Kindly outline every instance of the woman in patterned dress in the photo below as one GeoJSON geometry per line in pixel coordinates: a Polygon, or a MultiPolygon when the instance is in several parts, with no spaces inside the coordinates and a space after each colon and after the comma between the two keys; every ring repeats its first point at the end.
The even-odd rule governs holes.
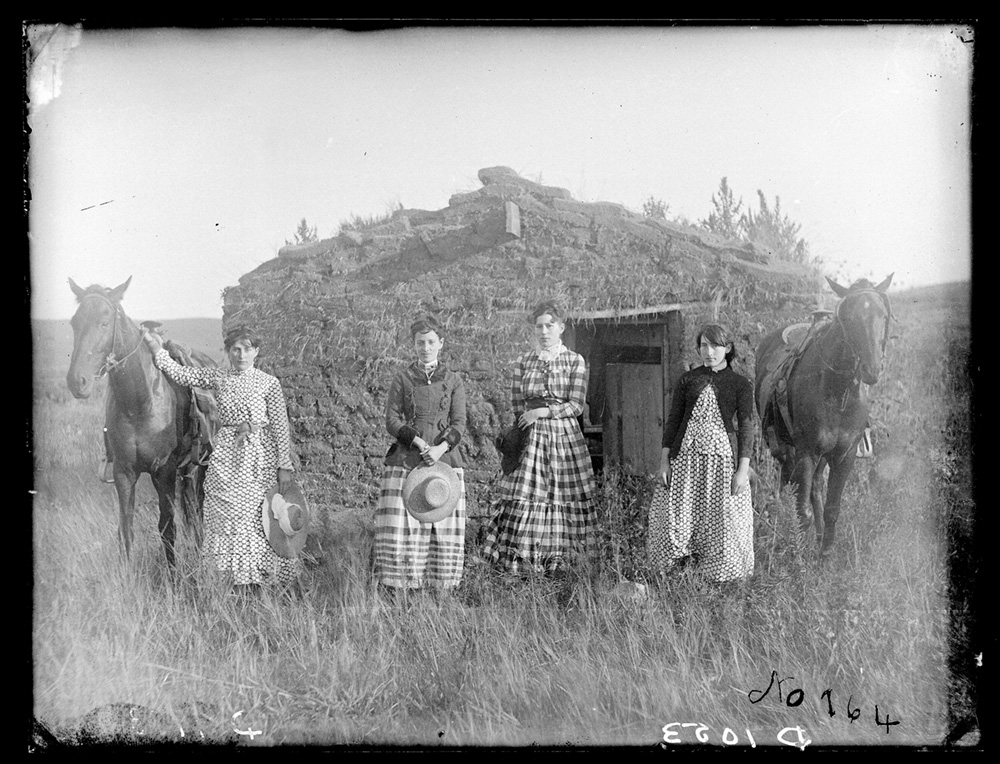
{"type": "Polygon", "coordinates": [[[591,458],[577,418],[584,412],[587,388],[587,369],[582,356],[564,347],[561,338],[565,327],[563,314],[552,302],[542,302],[530,316],[538,348],[521,355],[514,365],[512,385],[512,408],[517,425],[526,433],[525,444],[517,467],[501,481],[499,499],[485,530],[484,556],[505,571],[516,573],[554,573],[587,552],[593,523],[592,510],[596,490],[591,458]]]}
{"type": "Polygon", "coordinates": [[[656,488],[649,515],[647,546],[652,571],[663,574],[688,557],[707,580],[718,582],[740,580],[752,574],[754,564],[753,523],[749,477],[752,439],[753,390],[751,381],[730,368],[737,354],[732,340],[724,326],[709,323],[700,330],[695,340],[703,365],[681,375],[664,431],[659,479],[662,485],[656,488]]]}
{"type": "Polygon", "coordinates": [[[280,557],[272,548],[265,537],[262,520],[262,505],[265,493],[277,481],[280,492],[286,490],[292,478],[293,469],[287,412],[283,393],[278,379],[254,367],[260,348],[260,339],[254,331],[238,326],[225,335],[225,348],[231,364],[231,369],[182,366],[173,360],[156,335],[147,332],[144,336],[158,367],[179,384],[214,389],[217,401],[220,422],[205,481],[203,558],[212,568],[229,573],[235,586],[258,585],[264,583],[289,584],[296,581],[301,571],[300,559],[280,557]]]}
{"type": "Polygon", "coordinates": [[[466,512],[463,462],[457,447],[466,428],[466,400],[463,379],[438,359],[445,340],[442,329],[434,317],[425,317],[411,324],[410,333],[416,361],[395,375],[388,392],[386,406],[386,429],[395,440],[386,456],[379,501],[375,513],[375,575],[379,584],[389,590],[429,588],[453,589],[461,582],[464,565],[466,512]],[[449,517],[434,523],[419,522],[406,511],[402,498],[404,482],[410,471],[420,464],[433,465],[439,461],[452,467],[457,475],[460,488],[458,504],[449,517]]]}

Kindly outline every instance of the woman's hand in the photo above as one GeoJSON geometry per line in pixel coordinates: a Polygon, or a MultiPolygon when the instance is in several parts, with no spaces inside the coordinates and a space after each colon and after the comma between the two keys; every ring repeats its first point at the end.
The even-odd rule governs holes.
{"type": "Polygon", "coordinates": [[[279,468],[277,471],[278,492],[283,495],[290,489],[293,478],[293,471],[285,468],[279,468]]]}
{"type": "Polygon", "coordinates": [[[734,497],[745,490],[749,490],[750,485],[749,474],[749,460],[745,460],[741,459],[739,467],[734,473],[731,482],[731,493],[734,497]]]}
{"type": "Polygon", "coordinates": [[[146,343],[152,353],[154,354],[162,348],[162,341],[159,336],[148,331],[144,331],[143,335],[143,339],[146,343]]]}
{"type": "Polygon", "coordinates": [[[423,462],[428,465],[432,465],[437,461],[436,457],[433,461],[427,461],[432,458],[431,456],[431,446],[422,438],[416,435],[411,442],[411,447],[416,449],[419,453],[423,462]]]}
{"type": "Polygon", "coordinates": [[[518,425],[522,430],[528,428],[534,424],[537,420],[550,417],[552,411],[547,407],[526,410],[518,420],[518,425]]]}
{"type": "Polygon", "coordinates": [[[662,464],[658,473],[658,478],[664,487],[669,487],[671,472],[671,467],[669,461],[664,464],[662,464]]]}
{"type": "Polygon", "coordinates": [[[448,444],[443,442],[435,446],[431,446],[422,452],[421,455],[424,463],[429,466],[433,466],[448,450],[448,444]]]}
{"type": "Polygon", "coordinates": [[[669,449],[664,448],[661,453],[661,461],[659,470],[657,474],[657,478],[665,487],[669,487],[671,472],[671,465],[669,457],[669,449]]]}

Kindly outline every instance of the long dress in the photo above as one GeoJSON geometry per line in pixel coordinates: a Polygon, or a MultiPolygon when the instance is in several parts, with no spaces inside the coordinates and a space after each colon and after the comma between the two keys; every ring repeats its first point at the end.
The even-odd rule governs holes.
{"type": "Polygon", "coordinates": [[[596,490],[591,458],[577,418],[583,413],[586,400],[587,372],[584,357],[563,347],[551,360],[545,361],[538,351],[531,351],[519,357],[514,366],[512,385],[512,407],[516,422],[528,407],[544,404],[551,410],[551,418],[537,419],[529,429],[526,443],[517,468],[500,482],[498,500],[486,527],[483,554],[488,561],[511,573],[551,572],[587,553],[594,521],[592,511],[596,490]]]}
{"type": "Polygon", "coordinates": [[[217,401],[220,422],[206,476],[203,511],[205,531],[202,553],[204,561],[213,569],[231,574],[233,584],[290,583],[301,574],[301,560],[282,557],[275,553],[265,537],[262,520],[262,506],[265,492],[276,483],[278,468],[293,470],[287,412],[284,396],[278,379],[254,367],[244,370],[182,366],[176,362],[162,349],[155,354],[156,365],[179,384],[214,389],[217,401]],[[245,434],[242,445],[237,445],[237,430],[244,422],[253,425],[252,431],[245,434]]]}
{"type": "Polygon", "coordinates": [[[375,519],[374,557],[376,579],[385,587],[414,589],[423,587],[453,589],[460,583],[464,572],[466,505],[463,462],[457,447],[466,428],[466,405],[464,384],[460,376],[441,363],[428,372],[415,363],[395,375],[387,395],[386,412],[386,428],[395,441],[386,458],[375,519]],[[423,463],[418,450],[411,443],[417,435],[431,445],[446,441],[450,448],[439,460],[451,466],[458,476],[460,493],[457,506],[449,517],[434,523],[419,522],[407,512],[402,500],[402,491],[405,480],[412,468],[423,463]]]}
{"type": "Polygon", "coordinates": [[[735,496],[731,496],[731,482],[734,471],[733,451],[717,402],[714,385],[705,386],[695,402],[680,448],[672,465],[669,488],[657,486],[649,512],[647,546],[649,561],[654,572],[667,572],[684,558],[691,557],[701,575],[708,580],[721,582],[744,578],[752,573],[754,565],[753,536],[753,520],[750,490],[745,490],[735,496]]]}

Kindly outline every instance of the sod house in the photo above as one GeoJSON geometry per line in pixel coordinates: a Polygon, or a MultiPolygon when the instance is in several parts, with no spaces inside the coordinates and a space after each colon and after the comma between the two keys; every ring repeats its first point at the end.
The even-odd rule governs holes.
{"type": "Polygon", "coordinates": [[[695,358],[692,334],[701,322],[718,317],[737,332],[744,373],[752,374],[752,350],[760,336],[781,318],[806,316],[815,305],[819,279],[814,271],[772,258],[756,246],[726,241],[701,230],[636,214],[613,202],[576,202],[567,190],[532,182],[504,166],[480,170],[480,189],[454,195],[446,208],[434,211],[403,209],[331,239],[287,247],[224,292],[224,327],[246,324],[259,328],[265,341],[259,365],[280,378],[286,394],[302,480],[316,503],[328,508],[374,506],[383,458],[392,441],[384,429],[385,392],[395,371],[414,359],[407,327],[421,313],[433,314],[446,330],[442,359],[464,376],[468,395],[468,431],[460,446],[466,465],[469,511],[472,516],[486,512],[500,466],[493,439],[512,419],[509,388],[511,363],[531,342],[527,314],[538,301],[551,297],[566,307],[571,317],[563,342],[586,357],[589,369],[588,409],[582,423],[597,467],[612,465],[637,475],[652,472],[659,458],[659,441],[674,382],[695,358]]]}

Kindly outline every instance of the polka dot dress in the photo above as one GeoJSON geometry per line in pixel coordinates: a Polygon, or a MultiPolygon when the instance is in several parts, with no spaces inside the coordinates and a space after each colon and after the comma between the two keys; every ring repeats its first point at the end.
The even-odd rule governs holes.
{"type": "Polygon", "coordinates": [[[156,355],[156,365],[180,384],[215,389],[221,427],[216,435],[205,483],[203,560],[209,567],[229,574],[234,584],[291,583],[301,573],[301,560],[283,558],[275,552],[264,535],[262,509],[264,494],[277,481],[277,468],[292,469],[289,428],[284,398],[279,381],[273,376],[254,368],[240,372],[230,369],[190,367],[177,364],[162,348],[156,355]],[[253,423],[255,431],[238,436],[237,427],[246,422],[253,423]]]}
{"type": "Polygon", "coordinates": [[[691,557],[701,575],[710,580],[720,582],[742,578],[752,573],[754,564],[753,541],[753,520],[750,490],[731,497],[731,480],[734,472],[732,448],[720,413],[713,386],[709,383],[698,397],[689,420],[681,446],[673,461],[669,489],[658,485],[650,508],[647,543],[650,565],[655,572],[666,572],[684,558],[691,557]]]}

